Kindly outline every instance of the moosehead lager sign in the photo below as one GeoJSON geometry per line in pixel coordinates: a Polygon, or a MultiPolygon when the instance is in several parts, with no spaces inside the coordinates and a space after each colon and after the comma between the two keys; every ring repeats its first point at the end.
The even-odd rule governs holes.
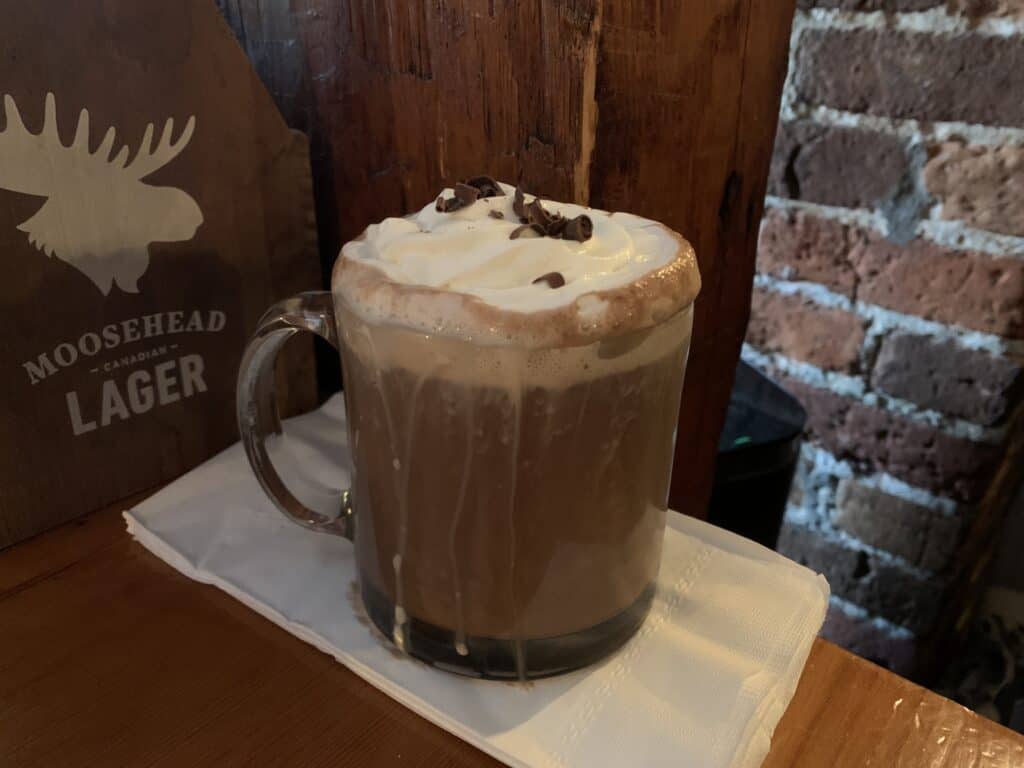
{"type": "MultiPolygon", "coordinates": [[[[234,441],[234,379],[244,342],[262,309],[273,300],[316,285],[319,277],[311,219],[312,202],[305,140],[287,129],[210,0],[137,4],[134,0],[39,1],[28,3],[0,0],[0,45],[7,55],[0,71],[0,253],[5,276],[0,282],[0,400],[0,547],[177,475],[234,441]],[[61,46],[43,46],[54,18],[61,18],[61,46]]],[[[313,378],[301,365],[288,394],[303,405],[311,403],[313,378]]]]}
{"type": "MultiPolygon", "coordinates": [[[[116,128],[108,128],[100,142],[91,135],[89,110],[82,108],[72,137],[62,138],[58,128],[55,95],[46,94],[42,128],[37,134],[28,130],[11,95],[4,96],[5,129],[0,133],[0,158],[4,159],[0,188],[46,199],[40,209],[17,227],[40,252],[63,261],[89,278],[104,296],[116,288],[129,293],[139,293],[138,282],[150,265],[149,247],[152,242],[184,242],[193,239],[204,218],[196,200],[180,188],[145,184],[144,179],[174,159],[187,145],[195,130],[195,117],[191,115],[177,139],[173,138],[174,119],[169,117],[159,138],[154,141],[154,124],[147,123],[140,146],[133,152],[126,144],[116,148],[116,128]]],[[[145,348],[103,360],[88,371],[112,375],[102,381],[99,414],[84,414],[77,390],[65,393],[71,430],[77,436],[208,390],[204,377],[205,362],[200,354],[170,355],[180,345],[161,343],[167,335],[224,330],[227,320],[223,310],[154,312],[83,332],[76,340],[66,340],[22,364],[32,386],[64,368],[136,342],[153,339],[145,348]],[[133,369],[122,382],[116,373],[123,368],[133,369]],[[143,364],[150,360],[157,361],[151,369],[143,364]]]]}
{"type": "MultiPolygon", "coordinates": [[[[99,414],[84,414],[77,390],[66,393],[69,420],[74,434],[79,435],[147,412],[155,406],[161,406],[208,391],[204,376],[206,363],[201,355],[193,353],[175,357],[171,354],[180,345],[154,342],[152,346],[119,356],[109,357],[103,362],[89,369],[90,373],[111,374],[102,383],[99,414]],[[116,373],[123,368],[133,369],[122,382],[116,373]],[[151,360],[158,361],[151,369],[143,364],[151,360]]],[[[150,314],[107,325],[97,331],[87,331],[74,342],[64,341],[50,353],[45,352],[22,365],[33,384],[82,359],[98,356],[101,351],[118,349],[123,344],[170,335],[194,332],[217,332],[226,326],[226,315],[218,310],[193,310],[184,323],[185,312],[180,310],[150,314]]]]}

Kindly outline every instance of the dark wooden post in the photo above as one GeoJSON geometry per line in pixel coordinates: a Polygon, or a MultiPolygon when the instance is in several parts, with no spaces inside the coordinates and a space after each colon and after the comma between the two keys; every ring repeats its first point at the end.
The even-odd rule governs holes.
{"type": "Polygon", "coordinates": [[[294,0],[287,15],[252,0],[219,0],[287,111],[311,130],[316,161],[323,252],[330,254],[372,220],[406,212],[428,200],[443,183],[480,172],[515,180],[549,196],[635,212],[665,221],[688,237],[697,249],[704,286],[697,308],[696,329],[680,422],[671,502],[677,510],[704,517],[717,442],[748,317],[756,240],[785,67],[794,0],[549,0],[533,3],[504,0],[294,0]],[[268,32],[301,47],[306,60],[299,74],[291,45],[268,46],[268,32]]]}

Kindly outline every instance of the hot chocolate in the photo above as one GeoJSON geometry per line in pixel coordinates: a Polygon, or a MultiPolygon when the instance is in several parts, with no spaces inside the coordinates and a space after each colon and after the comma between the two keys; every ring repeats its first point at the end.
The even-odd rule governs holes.
{"type": "Polygon", "coordinates": [[[647,614],[659,562],[676,420],[699,276],[691,246],[674,232],[649,219],[517,196],[509,185],[484,186],[482,194],[450,189],[414,216],[384,220],[344,247],[334,270],[333,285],[354,462],[355,537],[364,601],[373,620],[406,651],[464,672],[500,677],[549,674],[582,665],[628,639],[647,614]]]}

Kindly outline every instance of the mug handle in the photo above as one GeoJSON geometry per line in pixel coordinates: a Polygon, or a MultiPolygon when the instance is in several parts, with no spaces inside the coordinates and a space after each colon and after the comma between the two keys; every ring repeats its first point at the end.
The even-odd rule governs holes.
{"type": "Polygon", "coordinates": [[[278,353],[288,339],[302,331],[315,333],[337,349],[338,343],[332,296],[328,291],[303,293],[280,302],[269,309],[263,316],[243,355],[238,375],[236,397],[236,413],[241,440],[252,469],[264,491],[285,516],[303,527],[343,536],[351,540],[354,535],[354,519],[350,490],[335,491],[320,487],[313,491],[315,510],[296,498],[283,481],[272,463],[268,450],[268,441],[281,438],[283,434],[278,410],[274,383],[275,365],[278,353]]]}

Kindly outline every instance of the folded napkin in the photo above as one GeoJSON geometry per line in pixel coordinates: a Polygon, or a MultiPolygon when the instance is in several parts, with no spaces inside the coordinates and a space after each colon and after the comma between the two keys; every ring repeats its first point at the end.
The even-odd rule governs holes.
{"type": "MultiPolygon", "coordinates": [[[[760,765],[768,751],[771,735],[793,694],[815,636],[823,622],[829,589],[825,579],[761,546],[710,525],[670,512],[656,597],[650,615],[640,631],[616,654],[589,669],[526,684],[493,682],[455,676],[395,654],[358,619],[349,598],[356,576],[351,543],[339,537],[308,531],[285,520],[260,490],[240,446],[236,444],[125,513],[129,532],[151,552],[191,578],[217,586],[289,632],[329,654],[364,679],[424,717],[510,765],[550,768],[619,766],[690,766],[704,768],[760,765]]],[[[347,448],[343,402],[338,395],[318,411],[288,421],[274,461],[290,464],[289,483],[297,468],[309,478],[307,492],[345,485],[347,448]]]]}

